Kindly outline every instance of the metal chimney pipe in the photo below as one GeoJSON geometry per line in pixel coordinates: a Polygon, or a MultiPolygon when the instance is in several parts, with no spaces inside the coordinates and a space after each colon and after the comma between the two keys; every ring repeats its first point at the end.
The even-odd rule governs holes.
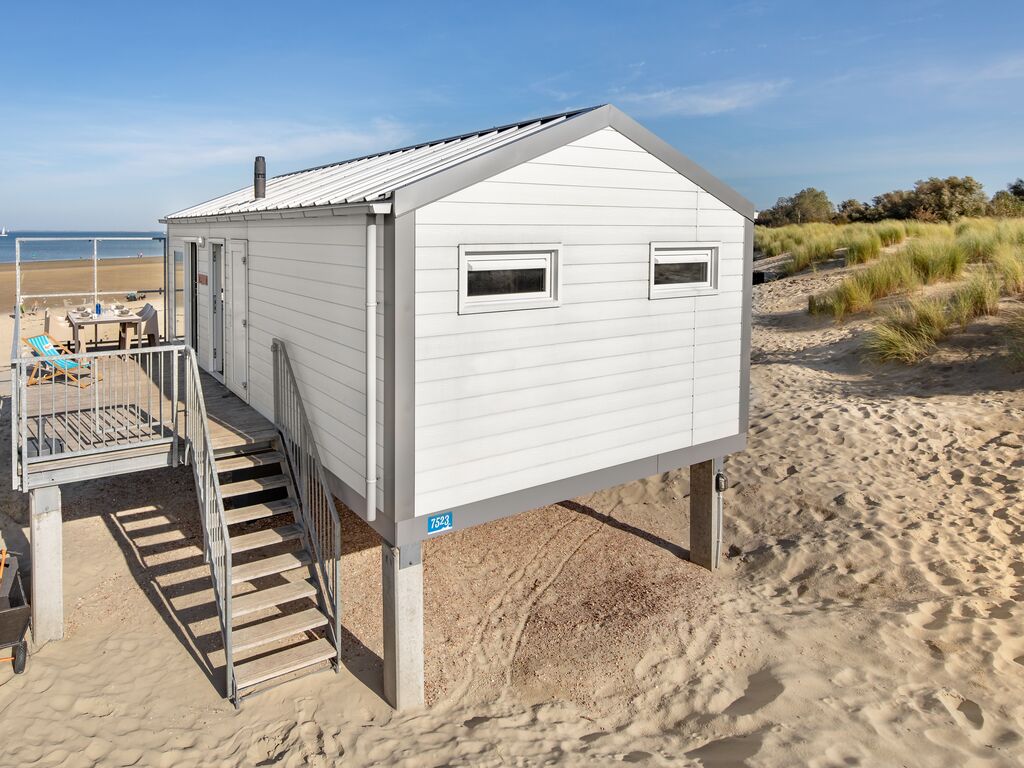
{"type": "Polygon", "coordinates": [[[266,162],[264,156],[256,156],[254,166],[254,193],[255,199],[262,199],[266,197],[266,162]]]}

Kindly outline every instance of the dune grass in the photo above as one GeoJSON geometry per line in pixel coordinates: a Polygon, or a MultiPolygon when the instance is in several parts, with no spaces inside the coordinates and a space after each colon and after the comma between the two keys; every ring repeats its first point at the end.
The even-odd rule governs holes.
{"type": "Polygon", "coordinates": [[[960,276],[965,266],[963,254],[952,242],[944,240],[911,241],[903,250],[883,258],[844,279],[840,284],[823,294],[810,297],[808,307],[811,314],[828,314],[838,321],[849,315],[868,310],[876,300],[898,294],[905,293],[940,280],[951,280],[960,276]]]}
{"type": "Polygon", "coordinates": [[[894,362],[913,363],[930,354],[939,340],[947,334],[950,324],[945,303],[934,298],[912,300],[887,312],[881,323],[868,333],[864,343],[865,352],[870,359],[879,362],[894,362]]]}
{"type": "Polygon", "coordinates": [[[1005,328],[1007,346],[1011,360],[1017,369],[1024,369],[1024,309],[1017,309],[1008,313],[1005,328]]]}
{"type": "Polygon", "coordinates": [[[847,265],[864,263],[879,257],[885,241],[878,232],[871,230],[852,230],[842,234],[839,240],[840,247],[846,247],[846,261],[847,265]]]}
{"type": "Polygon", "coordinates": [[[990,263],[994,272],[1000,281],[1004,291],[1010,294],[1019,294],[1024,293],[1024,245],[1019,245],[1009,242],[1004,242],[999,244],[989,258],[990,263]]]}
{"type": "Polygon", "coordinates": [[[972,277],[946,297],[937,297],[913,299],[887,312],[880,323],[867,333],[863,347],[867,358],[877,362],[889,362],[914,363],[928,356],[942,339],[948,336],[956,326],[963,330],[976,318],[997,314],[1000,295],[998,278],[992,271],[986,269],[972,277]]]}
{"type": "Polygon", "coordinates": [[[755,227],[755,247],[765,258],[789,254],[791,258],[783,265],[783,272],[788,275],[800,272],[832,257],[838,249],[846,249],[847,263],[858,264],[878,258],[883,248],[901,243],[907,236],[907,229],[901,221],[886,220],[875,223],[860,223],[841,225],[819,223],[771,228],[761,226],[755,227]]]}

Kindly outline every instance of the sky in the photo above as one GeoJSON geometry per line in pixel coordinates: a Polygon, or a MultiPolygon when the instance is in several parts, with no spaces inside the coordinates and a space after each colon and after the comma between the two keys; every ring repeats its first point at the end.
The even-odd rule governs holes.
{"type": "Polygon", "coordinates": [[[995,1],[981,4],[932,0],[845,3],[811,2],[579,2],[457,3],[227,2],[122,3],[4,2],[0,31],[0,224],[10,229],[155,229],[160,216],[250,184],[254,154],[267,156],[268,176],[403,145],[595,104],[613,103],[763,208],[809,185],[824,189],[834,202],[853,197],[863,200],[930,176],[973,175],[991,195],[1024,172],[1024,3],[995,1]]]}

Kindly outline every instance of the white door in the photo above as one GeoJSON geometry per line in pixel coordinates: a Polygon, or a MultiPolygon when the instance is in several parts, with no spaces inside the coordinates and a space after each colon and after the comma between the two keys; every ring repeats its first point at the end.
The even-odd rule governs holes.
{"type": "Polygon", "coordinates": [[[225,284],[226,290],[224,324],[225,338],[224,376],[226,385],[243,400],[248,401],[248,325],[247,300],[247,240],[231,240],[229,244],[229,255],[225,262],[225,284]]]}
{"type": "Polygon", "coordinates": [[[223,376],[224,366],[225,318],[225,271],[224,244],[219,242],[211,242],[210,247],[211,252],[209,282],[211,310],[212,373],[219,378],[223,376]]]}

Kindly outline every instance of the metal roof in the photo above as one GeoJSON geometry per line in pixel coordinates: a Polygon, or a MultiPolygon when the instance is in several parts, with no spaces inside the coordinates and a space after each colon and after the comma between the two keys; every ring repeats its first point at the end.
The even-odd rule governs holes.
{"type": "Polygon", "coordinates": [[[599,108],[591,107],[460,135],[290,173],[267,179],[266,198],[254,199],[252,184],[237,191],[168,215],[165,220],[184,219],[314,207],[378,202],[388,198],[398,189],[511,143],[599,108]]]}

